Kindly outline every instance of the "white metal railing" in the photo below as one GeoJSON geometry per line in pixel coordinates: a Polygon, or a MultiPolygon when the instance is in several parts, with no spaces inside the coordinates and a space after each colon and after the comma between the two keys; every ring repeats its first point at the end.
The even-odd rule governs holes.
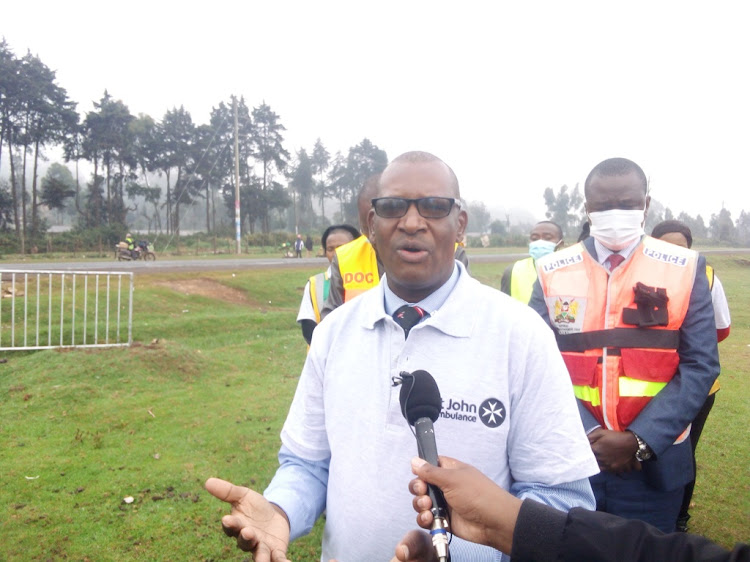
{"type": "Polygon", "coordinates": [[[6,270],[0,269],[0,350],[27,350],[80,347],[108,347],[129,346],[132,342],[133,291],[133,272],[6,270]]]}

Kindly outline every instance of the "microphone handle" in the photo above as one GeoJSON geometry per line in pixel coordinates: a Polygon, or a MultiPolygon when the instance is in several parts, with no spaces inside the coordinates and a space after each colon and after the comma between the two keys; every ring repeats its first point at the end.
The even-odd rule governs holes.
{"type": "MultiPolygon", "coordinates": [[[[414,424],[418,449],[418,456],[434,466],[439,466],[438,461],[438,456],[433,424],[432,420],[427,417],[421,417],[414,424]]],[[[447,505],[442,492],[438,487],[428,484],[428,494],[431,499],[433,507],[432,512],[435,517],[441,517],[447,520],[448,514],[447,505]]]]}

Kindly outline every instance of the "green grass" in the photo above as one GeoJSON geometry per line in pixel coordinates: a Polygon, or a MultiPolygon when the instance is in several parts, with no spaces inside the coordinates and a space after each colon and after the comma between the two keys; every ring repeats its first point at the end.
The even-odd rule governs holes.
{"type": "MultiPolygon", "coordinates": [[[[244,557],[221,532],[219,520],[228,508],[203,490],[203,481],[215,475],[262,491],[275,471],[280,432],[304,360],[305,345],[294,321],[305,280],[316,268],[302,269],[136,276],[133,335],[137,344],[128,349],[22,352],[6,353],[7,363],[0,365],[0,444],[0,560],[212,560],[244,557]],[[182,289],[182,284],[199,278],[211,290],[205,295],[182,289]],[[216,298],[219,289],[236,289],[237,302],[216,298]],[[122,501],[127,495],[136,499],[129,505],[122,501]]],[[[691,528],[727,546],[750,536],[748,406],[747,366],[750,362],[750,261],[723,256],[711,259],[728,292],[733,318],[732,335],[722,346],[722,388],[699,445],[699,477],[691,528]]],[[[311,535],[293,544],[289,556],[297,561],[318,559],[321,525],[311,535]]],[[[497,287],[505,264],[474,264],[473,275],[497,287]]]]}

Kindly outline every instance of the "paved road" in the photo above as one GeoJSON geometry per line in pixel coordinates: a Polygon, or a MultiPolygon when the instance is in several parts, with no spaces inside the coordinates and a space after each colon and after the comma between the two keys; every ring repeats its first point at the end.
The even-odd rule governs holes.
{"type": "MultiPolygon", "coordinates": [[[[277,268],[288,268],[312,266],[325,267],[325,258],[241,258],[187,259],[158,259],[154,262],[104,261],[57,262],[45,262],[34,260],[13,263],[0,261],[0,271],[6,270],[37,271],[73,271],[82,272],[87,271],[98,272],[103,271],[145,273],[160,273],[277,268]]],[[[469,255],[470,263],[492,263],[513,261],[527,257],[526,253],[502,254],[469,255]]],[[[750,253],[750,248],[704,249],[702,254],[750,253]]]]}

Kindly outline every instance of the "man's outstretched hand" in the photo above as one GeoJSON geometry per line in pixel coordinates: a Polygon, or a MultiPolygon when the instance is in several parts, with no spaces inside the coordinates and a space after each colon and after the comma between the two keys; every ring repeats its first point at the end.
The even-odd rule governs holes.
{"type": "Polygon", "coordinates": [[[217,498],[231,504],[232,508],[230,514],[223,517],[221,523],[225,534],[236,538],[238,547],[253,554],[255,562],[288,562],[286,554],[289,541],[289,523],[282,510],[269,502],[261,495],[251,489],[235,485],[227,481],[216,478],[209,478],[205,484],[206,490],[217,498]]]}

